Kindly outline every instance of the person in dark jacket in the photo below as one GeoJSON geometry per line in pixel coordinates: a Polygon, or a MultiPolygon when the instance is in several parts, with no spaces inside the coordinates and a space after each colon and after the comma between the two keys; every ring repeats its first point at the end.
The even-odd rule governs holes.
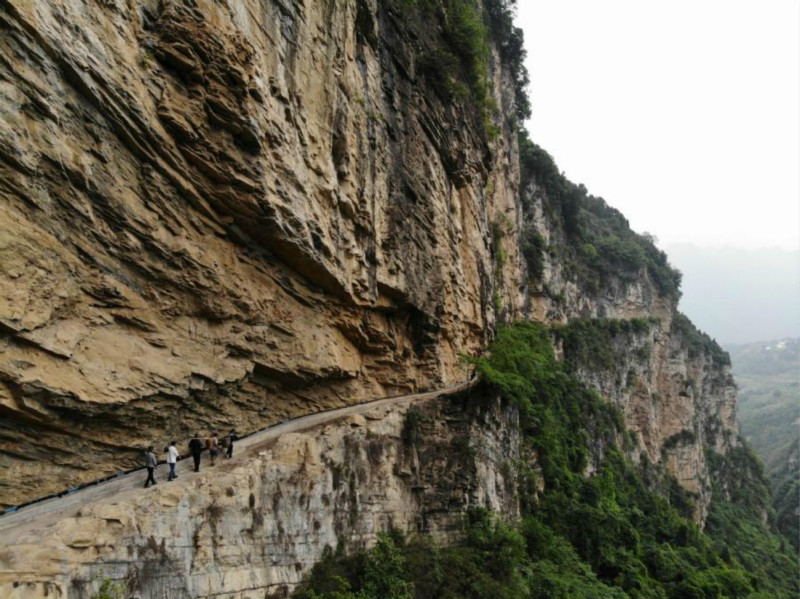
{"type": "Polygon", "coordinates": [[[232,458],[234,441],[238,440],[238,435],[235,430],[236,429],[231,429],[227,437],[227,453],[226,451],[227,458],[232,458]]]}
{"type": "Polygon", "coordinates": [[[194,471],[199,472],[201,453],[204,447],[204,443],[200,436],[199,432],[190,440],[189,444],[189,448],[193,458],[194,462],[194,471]]]}
{"type": "Polygon", "coordinates": [[[150,445],[145,453],[145,465],[148,472],[148,476],[144,486],[147,489],[150,485],[150,484],[154,485],[158,484],[154,478],[154,471],[157,465],[157,457],[154,451],[154,447],[150,445]]]}

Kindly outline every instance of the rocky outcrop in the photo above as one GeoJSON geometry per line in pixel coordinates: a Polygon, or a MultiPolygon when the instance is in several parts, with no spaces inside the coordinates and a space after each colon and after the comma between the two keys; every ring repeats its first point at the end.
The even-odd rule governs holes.
{"type": "Polygon", "coordinates": [[[699,524],[704,523],[712,497],[707,452],[709,448],[723,454],[738,444],[735,396],[736,388],[729,370],[716,364],[706,354],[692,355],[685,344],[683,334],[668,320],[649,320],[645,332],[617,334],[612,343],[613,365],[610,369],[591,361],[575,363],[578,377],[621,408],[627,428],[635,433],[636,445],[630,452],[630,457],[639,462],[645,455],[650,462],[662,464],[695,499],[695,518],[699,524]]]}
{"type": "Polygon", "coordinates": [[[285,596],[321,557],[325,548],[353,550],[373,544],[378,533],[394,529],[408,534],[427,533],[439,542],[458,540],[465,511],[480,506],[514,517],[519,511],[516,476],[511,465],[520,455],[517,411],[480,389],[455,396],[374,409],[297,433],[288,433],[265,445],[253,447],[243,456],[208,469],[195,477],[126,492],[108,500],[85,504],[49,523],[12,528],[13,537],[0,552],[0,595],[9,599],[43,598],[88,599],[106,579],[124,585],[126,596],[171,599],[203,597],[230,599],[285,596]]]}
{"type": "MultiPolygon", "coordinates": [[[[468,99],[443,99],[426,79],[417,50],[419,34],[400,13],[406,4],[370,0],[320,1],[111,0],[88,4],[78,0],[0,1],[0,106],[0,438],[0,504],[6,506],[134,465],[140,446],[189,436],[193,430],[235,427],[249,431],[295,415],[362,399],[445,385],[468,377],[458,354],[480,352],[491,336],[496,316],[490,223],[503,214],[515,215],[516,135],[504,118],[513,99],[497,56],[490,57],[498,133],[489,151],[480,119],[468,99]]],[[[519,274],[507,269],[505,311],[510,318],[520,303],[519,274]]]]}
{"type": "MultiPolygon", "coordinates": [[[[628,453],[635,462],[645,456],[652,462],[662,464],[695,499],[695,519],[703,525],[711,499],[711,485],[707,449],[724,454],[737,445],[736,390],[728,357],[714,341],[698,331],[677,309],[678,297],[660,290],[647,266],[627,271],[621,267],[616,272],[590,271],[591,281],[579,270],[586,267],[587,257],[577,254],[565,230],[563,217],[552,208],[553,199],[534,177],[522,191],[525,207],[525,226],[541,238],[541,275],[528,277],[528,317],[556,325],[577,328],[577,334],[589,347],[571,347],[560,344],[560,336],[556,334],[557,348],[579,378],[621,409],[627,428],[635,434],[636,444],[628,453]]],[[[600,199],[590,197],[591,202],[611,219],[623,218],[600,199]]]]}

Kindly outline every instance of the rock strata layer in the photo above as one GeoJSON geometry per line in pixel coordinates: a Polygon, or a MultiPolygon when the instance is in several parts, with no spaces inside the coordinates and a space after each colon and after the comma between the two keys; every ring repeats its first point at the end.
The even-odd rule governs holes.
{"type": "Polygon", "coordinates": [[[479,352],[487,343],[496,319],[489,224],[495,213],[515,210],[516,133],[501,120],[514,100],[499,62],[492,58],[499,133],[489,153],[475,109],[466,100],[444,102],[423,79],[414,36],[393,3],[370,0],[285,1],[81,0],[3,0],[0,4],[0,182],[0,505],[8,506],[138,464],[140,447],[190,437],[196,429],[253,430],[292,416],[364,399],[442,386],[468,378],[458,354],[479,352]]]}

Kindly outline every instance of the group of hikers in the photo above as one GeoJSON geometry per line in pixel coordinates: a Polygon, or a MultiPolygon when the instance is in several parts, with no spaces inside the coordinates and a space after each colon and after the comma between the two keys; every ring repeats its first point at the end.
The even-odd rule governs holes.
{"type": "MultiPolygon", "coordinates": [[[[194,464],[194,471],[199,473],[201,458],[201,454],[204,449],[208,449],[212,467],[215,463],[221,448],[225,450],[225,455],[229,460],[233,455],[234,442],[238,440],[238,433],[233,429],[220,440],[216,432],[212,432],[208,438],[202,438],[199,432],[188,442],[189,452],[192,456],[194,464]]],[[[177,463],[181,458],[175,441],[171,441],[168,447],[164,449],[169,470],[168,482],[178,477],[175,471],[177,463]]],[[[145,454],[145,465],[148,474],[144,487],[157,484],[153,474],[158,463],[158,459],[153,446],[149,446],[145,454]]]]}

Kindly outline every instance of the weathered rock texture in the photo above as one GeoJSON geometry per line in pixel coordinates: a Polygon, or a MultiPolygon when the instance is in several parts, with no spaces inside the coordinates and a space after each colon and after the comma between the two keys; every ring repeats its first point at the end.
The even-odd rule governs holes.
{"type": "MultiPolygon", "coordinates": [[[[503,119],[513,99],[497,59],[491,59],[500,134],[488,151],[479,117],[469,101],[444,102],[422,78],[415,38],[392,3],[373,0],[282,1],[240,0],[3,0],[0,4],[0,278],[0,504],[7,506],[133,465],[142,444],[187,438],[193,430],[231,427],[252,430],[290,416],[363,399],[440,386],[469,378],[457,354],[480,352],[493,331],[495,285],[488,223],[498,214],[516,214],[516,135],[503,119]]],[[[520,278],[511,268],[502,278],[518,288],[520,278]]],[[[506,306],[523,302],[515,290],[506,306]]]]}
{"type": "Polygon", "coordinates": [[[534,181],[522,192],[526,198],[525,223],[541,236],[549,251],[542,252],[543,270],[541,278],[529,282],[527,311],[530,318],[561,325],[579,319],[591,323],[600,319],[646,322],[644,331],[617,334],[611,341],[610,359],[598,359],[597,355],[567,356],[579,378],[621,409],[628,429],[636,434],[637,448],[629,454],[636,461],[644,451],[651,462],[663,464],[696,499],[696,520],[703,525],[711,499],[711,484],[706,456],[707,447],[724,454],[737,444],[736,389],[727,356],[710,351],[711,339],[695,345],[691,339],[703,337],[686,318],[677,312],[677,298],[661,293],[645,267],[635,273],[607,276],[587,287],[565,259],[570,250],[561,219],[547,209],[547,192],[534,181]]]}
{"type": "Polygon", "coordinates": [[[705,448],[710,447],[723,454],[738,443],[734,383],[729,371],[714,365],[706,355],[690,357],[681,335],[669,329],[670,319],[652,323],[649,333],[622,335],[615,343],[615,364],[613,369],[606,370],[585,366],[578,369],[578,376],[622,409],[627,427],[636,434],[638,449],[630,455],[636,460],[639,450],[644,451],[651,462],[663,464],[685,489],[695,495],[696,521],[704,524],[711,498],[711,483],[705,448]]]}
{"type": "Polygon", "coordinates": [[[280,597],[295,586],[321,556],[325,547],[356,549],[373,544],[378,533],[393,528],[411,534],[428,533],[441,543],[458,539],[466,509],[483,506],[512,517],[519,512],[515,470],[509,465],[520,457],[517,411],[479,390],[451,397],[375,410],[300,433],[288,433],[269,445],[252,449],[235,464],[224,463],[193,480],[160,484],[144,492],[140,489],[119,495],[114,501],[92,503],[50,525],[17,530],[0,553],[0,595],[6,599],[51,598],[83,599],[90,597],[107,577],[125,585],[127,596],[158,599],[280,597]]]}
{"type": "Polygon", "coordinates": [[[728,372],[705,354],[690,355],[685,334],[674,326],[676,302],[658,291],[644,271],[586,288],[564,262],[565,232],[550,212],[535,180],[520,194],[513,86],[495,50],[488,61],[498,135],[492,139],[473,101],[443,97],[426,73],[419,49],[421,36],[440,36],[435,23],[416,31],[403,16],[404,2],[361,0],[0,0],[0,349],[0,503],[7,506],[135,464],[142,445],[187,438],[193,430],[237,427],[247,432],[297,414],[373,397],[441,386],[469,378],[458,354],[484,350],[499,320],[527,317],[553,324],[580,318],[658,318],[649,331],[619,344],[615,366],[601,371],[579,363],[577,374],[622,408],[643,452],[667,465],[686,488],[698,494],[698,520],[702,522],[709,497],[703,442],[724,453],[736,437],[734,391],[728,372]],[[527,276],[519,232],[533,226],[549,247],[540,281],[527,276]]]}

